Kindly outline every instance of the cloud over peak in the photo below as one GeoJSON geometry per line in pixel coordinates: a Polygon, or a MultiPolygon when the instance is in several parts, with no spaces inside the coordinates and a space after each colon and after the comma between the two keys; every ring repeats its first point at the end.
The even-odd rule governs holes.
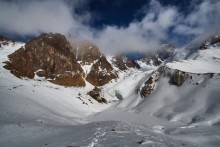
{"type": "Polygon", "coordinates": [[[10,1],[4,0],[0,2],[0,33],[12,33],[23,36],[30,35],[38,35],[44,32],[56,32],[64,34],[75,39],[86,39],[96,43],[101,50],[105,52],[111,53],[127,51],[148,51],[159,47],[163,42],[168,40],[173,43],[178,44],[182,43],[174,36],[186,37],[190,35],[196,36],[203,33],[215,30],[219,30],[220,22],[220,2],[218,1],[213,2],[209,1],[204,1],[198,5],[192,5],[193,8],[191,12],[187,14],[182,14],[175,6],[162,6],[159,1],[153,0],[146,6],[140,10],[145,15],[139,20],[134,20],[125,27],[108,25],[101,29],[93,28],[89,25],[95,16],[88,11],[83,14],[77,14],[75,10],[80,7],[82,9],[86,9],[87,2],[83,0],[70,1],[70,0],[63,1],[55,0],[50,0],[30,1],[26,0],[20,1],[10,1]]]}

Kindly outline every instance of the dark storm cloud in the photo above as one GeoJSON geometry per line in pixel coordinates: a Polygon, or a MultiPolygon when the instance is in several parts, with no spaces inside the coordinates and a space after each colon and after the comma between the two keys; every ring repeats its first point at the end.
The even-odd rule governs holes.
{"type": "MultiPolygon", "coordinates": [[[[215,30],[219,30],[220,22],[219,20],[220,16],[220,1],[205,1],[199,4],[192,3],[193,10],[186,15],[181,13],[175,6],[162,6],[158,1],[154,0],[151,1],[148,7],[144,7],[140,10],[145,16],[139,20],[134,20],[124,27],[109,25],[106,26],[102,29],[91,28],[89,24],[96,15],[90,14],[88,10],[81,14],[75,13],[77,8],[86,9],[87,1],[77,0],[73,1],[67,0],[62,1],[58,0],[52,0],[30,1],[25,0],[21,1],[0,1],[0,32],[5,32],[14,33],[18,35],[38,35],[43,32],[56,32],[64,34],[75,39],[87,39],[97,44],[103,52],[107,52],[114,53],[118,51],[145,51],[155,49],[159,47],[163,41],[170,37],[170,33],[184,37],[190,35],[196,36],[206,32],[211,32],[215,30]]],[[[179,43],[177,39],[174,39],[173,42],[179,43]]]]}

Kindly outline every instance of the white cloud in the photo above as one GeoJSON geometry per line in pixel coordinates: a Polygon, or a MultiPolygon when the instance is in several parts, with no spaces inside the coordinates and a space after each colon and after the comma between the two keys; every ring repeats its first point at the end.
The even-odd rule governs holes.
{"type": "MultiPolygon", "coordinates": [[[[103,29],[99,30],[90,27],[89,23],[95,16],[89,13],[85,13],[84,15],[78,15],[73,13],[75,8],[87,6],[86,5],[88,1],[80,0],[68,1],[50,0],[30,1],[26,0],[20,1],[4,1],[0,1],[0,32],[5,32],[14,33],[20,35],[38,35],[43,32],[56,32],[61,33],[76,39],[87,39],[97,44],[103,53],[104,52],[113,53],[127,51],[127,50],[134,51],[147,51],[158,48],[162,42],[170,37],[168,33],[172,27],[172,33],[183,36],[192,35],[198,35],[205,32],[219,29],[220,23],[220,2],[205,1],[199,5],[193,5],[194,10],[186,16],[180,13],[176,7],[164,7],[157,0],[152,0],[149,7],[143,7],[141,11],[146,15],[139,21],[135,20],[126,27],[112,26],[107,26],[103,29]]],[[[170,42],[176,41],[175,36],[170,42]]]]}
{"type": "Polygon", "coordinates": [[[146,13],[145,17],[140,21],[135,21],[130,23],[128,27],[120,27],[110,26],[106,27],[103,31],[99,32],[99,36],[94,39],[94,43],[95,41],[100,47],[106,51],[110,52],[125,51],[143,51],[147,52],[153,49],[157,49],[161,45],[161,41],[167,38],[167,30],[175,24],[175,22],[177,11],[175,8],[171,7],[163,7],[158,3],[157,2],[155,7],[155,3],[151,3],[152,7],[150,11],[150,13],[146,13]],[[154,10],[155,8],[156,12],[154,10]],[[159,7],[160,9],[157,8],[159,7]]]}
{"type": "Polygon", "coordinates": [[[189,34],[198,35],[207,32],[216,31],[220,31],[220,1],[216,2],[212,1],[205,1],[199,5],[194,5],[194,11],[193,11],[188,15],[182,18],[178,24],[177,24],[175,29],[176,33],[183,34],[181,35],[187,34],[185,35],[189,34]]]}
{"type": "Polygon", "coordinates": [[[158,17],[158,22],[161,28],[161,29],[165,30],[169,28],[169,27],[174,25],[175,22],[174,22],[176,18],[177,11],[174,9],[168,9],[163,12],[161,12],[158,17]]]}
{"type": "Polygon", "coordinates": [[[78,29],[81,24],[80,23],[71,12],[72,8],[62,1],[55,0],[39,1],[24,1],[20,0],[22,1],[1,1],[0,4],[0,29],[5,31],[6,32],[12,32],[21,35],[34,35],[39,34],[43,32],[57,32],[61,33],[66,34],[72,29],[78,29]]]}

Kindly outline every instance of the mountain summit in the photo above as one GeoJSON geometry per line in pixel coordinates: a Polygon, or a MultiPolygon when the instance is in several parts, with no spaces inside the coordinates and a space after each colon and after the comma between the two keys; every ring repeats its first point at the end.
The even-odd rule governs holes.
{"type": "Polygon", "coordinates": [[[106,81],[100,85],[102,85],[107,83],[111,80],[116,78],[118,76],[115,75],[108,79],[108,72],[113,69],[110,64],[100,52],[98,48],[93,44],[87,41],[81,42],[79,46],[75,44],[71,45],[63,35],[59,34],[51,34],[44,34],[32,40],[25,44],[25,45],[9,56],[9,61],[4,63],[6,63],[5,68],[11,71],[11,73],[20,78],[23,77],[27,77],[32,79],[37,76],[42,77],[56,84],[67,86],[78,86],[80,87],[85,86],[85,80],[87,80],[92,84],[99,86],[97,82],[93,83],[93,79],[95,76],[97,80],[102,78],[106,81]],[[86,65],[93,65],[90,73],[85,73],[82,67],[82,66],[86,65]],[[95,71],[99,71],[99,67],[106,70],[106,75],[95,71]],[[94,77],[90,77],[93,75],[94,77]]]}

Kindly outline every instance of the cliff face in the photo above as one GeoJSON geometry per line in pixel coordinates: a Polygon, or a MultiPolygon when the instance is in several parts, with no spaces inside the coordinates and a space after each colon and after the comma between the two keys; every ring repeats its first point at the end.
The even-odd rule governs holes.
{"type": "Polygon", "coordinates": [[[176,70],[175,70],[172,75],[170,79],[170,83],[177,86],[181,86],[188,78],[190,76],[186,73],[182,71],[176,70]]]}
{"type": "Polygon", "coordinates": [[[76,48],[76,57],[77,61],[79,61],[82,63],[80,64],[87,65],[92,64],[94,61],[100,58],[101,54],[97,46],[94,44],[88,41],[84,41],[80,42],[76,48]]]}
{"type": "Polygon", "coordinates": [[[119,70],[124,71],[130,68],[135,68],[139,69],[141,68],[140,66],[135,60],[131,59],[128,58],[122,55],[117,55],[119,56],[115,56],[112,60],[112,62],[119,70]]]}
{"type": "Polygon", "coordinates": [[[116,79],[117,78],[117,74],[116,73],[113,69],[110,63],[107,61],[105,56],[101,56],[98,60],[97,62],[92,65],[90,73],[87,75],[86,80],[95,86],[102,86],[106,84],[113,79],[116,79]]]}
{"type": "Polygon", "coordinates": [[[18,77],[27,77],[33,79],[35,76],[35,74],[41,77],[45,77],[47,79],[51,79],[50,81],[60,85],[69,86],[85,86],[85,83],[82,78],[85,75],[81,67],[77,62],[75,57],[76,57],[74,49],[72,48],[70,44],[63,35],[59,34],[55,34],[49,33],[51,34],[43,34],[37,38],[30,41],[23,47],[19,49],[8,57],[10,61],[6,62],[5,68],[11,70],[11,73],[18,77]],[[64,82],[70,80],[75,81],[71,83],[64,82]],[[73,77],[78,77],[76,78],[73,77]]]}
{"type": "Polygon", "coordinates": [[[179,88],[180,86],[181,88],[184,84],[193,85],[197,85],[201,83],[201,82],[212,78],[215,74],[216,76],[219,74],[213,73],[194,73],[182,71],[177,69],[173,69],[166,66],[162,66],[147,76],[145,83],[139,88],[141,97],[146,97],[150,95],[156,88],[158,84],[158,83],[162,78],[166,78],[170,80],[168,80],[169,85],[173,85],[179,88]]]}
{"type": "Polygon", "coordinates": [[[49,81],[53,83],[65,86],[72,86],[81,87],[85,86],[85,80],[86,80],[95,86],[101,86],[106,84],[113,79],[117,78],[117,75],[114,71],[111,65],[104,56],[102,56],[98,48],[93,43],[86,41],[78,42],[80,43],[70,44],[64,36],[60,34],[54,34],[50,33],[48,34],[43,34],[27,43],[22,47],[13,53],[9,55],[9,61],[5,62],[6,63],[5,68],[11,71],[11,73],[18,77],[18,78],[25,77],[32,79],[36,76],[43,77],[49,81]],[[90,72],[89,72],[87,76],[81,67],[85,65],[92,65],[90,72]]]}
{"type": "Polygon", "coordinates": [[[126,65],[126,63],[123,58],[122,56],[118,55],[119,56],[115,56],[112,61],[113,63],[118,69],[123,71],[128,69],[126,65]]]}

